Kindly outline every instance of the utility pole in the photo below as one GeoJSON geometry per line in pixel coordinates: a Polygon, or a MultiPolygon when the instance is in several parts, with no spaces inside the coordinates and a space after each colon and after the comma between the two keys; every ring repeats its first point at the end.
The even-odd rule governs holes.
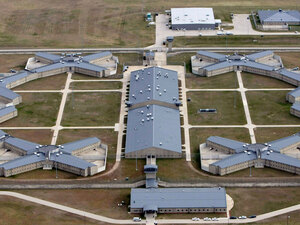
{"type": "Polygon", "coordinates": [[[287,216],[287,225],[289,224],[289,220],[290,216],[288,214],[287,216]]]}
{"type": "Polygon", "coordinates": [[[138,171],[137,164],[137,151],[136,154],[136,171],[138,171]]]}

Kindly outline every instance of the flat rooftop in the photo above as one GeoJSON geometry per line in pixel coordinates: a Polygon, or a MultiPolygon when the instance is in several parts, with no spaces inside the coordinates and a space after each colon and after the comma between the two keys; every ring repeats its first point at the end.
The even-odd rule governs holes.
{"type": "Polygon", "coordinates": [[[171,8],[171,16],[172,24],[215,24],[215,20],[213,10],[212,8],[171,8]]]}

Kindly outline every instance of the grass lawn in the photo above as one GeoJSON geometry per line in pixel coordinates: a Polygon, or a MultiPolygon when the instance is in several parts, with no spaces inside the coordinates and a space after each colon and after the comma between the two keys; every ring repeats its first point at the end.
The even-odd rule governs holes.
{"type": "Polygon", "coordinates": [[[30,127],[37,126],[51,126],[55,125],[56,119],[60,104],[61,100],[61,93],[21,93],[23,102],[15,107],[18,109],[18,116],[1,124],[1,126],[22,126],[26,127],[26,126],[30,127]]]}
{"type": "Polygon", "coordinates": [[[186,86],[187,88],[196,89],[217,89],[238,88],[238,86],[237,77],[235,72],[230,72],[228,73],[210,77],[203,77],[195,75],[190,75],[186,77],[186,86]]]}
{"type": "Polygon", "coordinates": [[[84,210],[96,214],[105,216],[116,219],[127,219],[132,217],[128,212],[128,207],[130,200],[130,189],[75,189],[71,190],[23,190],[18,192],[46,200],[61,204],[78,209],[84,210]],[[120,202],[124,201],[125,205],[121,207],[118,207],[118,203],[122,203],[120,202]]]}
{"type": "Polygon", "coordinates": [[[190,53],[185,53],[171,54],[167,55],[167,64],[170,65],[181,65],[181,67],[184,63],[185,61],[186,67],[186,73],[192,73],[191,62],[191,56],[196,55],[196,52],[188,52],[190,53]]]}
{"type": "Polygon", "coordinates": [[[135,65],[142,65],[143,61],[143,55],[139,53],[114,53],[113,55],[118,57],[119,61],[118,67],[117,69],[117,73],[118,75],[123,74],[123,65],[128,65],[126,66],[135,65]]]}
{"type": "Polygon", "coordinates": [[[242,74],[243,83],[245,88],[253,89],[258,88],[295,88],[295,86],[289,84],[279,80],[260,75],[249,73],[244,72],[240,73],[242,74]]]}
{"type": "Polygon", "coordinates": [[[100,215],[105,216],[116,219],[128,219],[133,217],[128,213],[128,206],[130,202],[130,189],[74,189],[70,190],[22,190],[18,191],[18,192],[60,204],[62,204],[74,208],[87,211],[93,213],[100,215]],[[117,204],[122,202],[123,200],[126,204],[120,207],[117,204]]]}
{"type": "Polygon", "coordinates": [[[263,36],[265,37],[257,36],[249,36],[245,35],[241,36],[235,35],[228,36],[224,35],[225,36],[210,36],[192,37],[182,36],[174,38],[174,47],[181,47],[185,46],[185,47],[218,46],[226,46],[226,38],[228,47],[241,46],[249,47],[256,46],[300,46],[300,36],[290,35],[291,36],[285,35],[283,39],[281,35],[275,36],[263,36]]]}
{"type": "MultiPolygon", "coordinates": [[[[28,58],[32,57],[34,55],[20,54],[12,54],[7,55],[3,54],[5,55],[0,55],[0,73],[5,73],[10,72],[10,69],[18,70],[22,70],[25,68],[28,58]]],[[[1,34],[0,36],[1,38],[1,34]]]]}
{"type": "Polygon", "coordinates": [[[250,112],[252,120],[254,124],[300,124],[300,119],[290,114],[290,110],[291,104],[285,101],[285,97],[288,91],[251,91],[246,93],[247,98],[250,112]]]}
{"type": "Polygon", "coordinates": [[[72,86],[74,90],[102,90],[117,89],[121,89],[122,87],[122,82],[114,82],[102,81],[104,82],[98,81],[100,82],[72,82],[70,86],[70,89],[72,89],[72,86]]]}
{"type": "Polygon", "coordinates": [[[300,127],[282,127],[278,128],[278,127],[276,128],[255,128],[255,132],[256,140],[258,143],[263,143],[275,140],[292,135],[298,132],[300,132],[300,127]]]}
{"type": "Polygon", "coordinates": [[[19,224],[26,225],[50,225],[54,224],[67,225],[79,224],[92,225],[103,225],[107,223],[97,222],[93,220],[82,217],[69,213],[58,210],[48,207],[15,198],[6,196],[0,196],[0,214],[6,216],[1,218],[1,225],[19,224]]]}
{"type": "Polygon", "coordinates": [[[15,88],[12,90],[59,90],[64,89],[66,81],[67,75],[65,74],[59,74],[61,75],[56,75],[31,81],[15,88]]]}
{"type": "Polygon", "coordinates": [[[283,64],[286,68],[290,68],[299,67],[300,65],[299,59],[300,57],[300,52],[276,52],[276,54],[280,56],[282,60],[283,64]]]}
{"type": "Polygon", "coordinates": [[[189,166],[187,161],[186,160],[184,156],[183,158],[179,159],[157,159],[158,170],[157,177],[164,181],[171,182],[177,182],[192,181],[202,179],[207,179],[207,177],[206,177],[194,172],[189,166]]]}
{"type": "Polygon", "coordinates": [[[33,142],[44,145],[52,143],[51,142],[53,132],[52,130],[48,130],[44,129],[40,130],[33,129],[35,130],[3,130],[8,134],[18,138],[25,139],[25,140],[33,142]]]}
{"type": "Polygon", "coordinates": [[[119,118],[120,108],[120,103],[121,93],[112,93],[108,92],[106,93],[76,93],[68,95],[63,117],[62,122],[63,126],[114,126],[114,124],[118,122],[119,118]]]}
{"type": "Polygon", "coordinates": [[[234,206],[231,211],[231,215],[235,216],[246,215],[246,216],[253,215],[257,215],[277,210],[294,205],[299,204],[300,200],[300,196],[299,187],[293,188],[226,188],[227,193],[233,198],[234,202],[234,206]]]}
{"type": "Polygon", "coordinates": [[[189,123],[195,125],[229,125],[245,124],[246,122],[244,111],[241,99],[241,96],[239,92],[222,92],[205,91],[201,92],[188,92],[187,97],[192,99],[188,104],[188,109],[189,123]],[[217,109],[217,113],[198,113],[198,110],[202,108],[202,109],[211,108],[217,109]],[[234,109],[234,104],[237,106],[234,109]]]}
{"type": "Polygon", "coordinates": [[[192,162],[195,168],[198,168],[200,171],[199,147],[200,144],[205,143],[207,138],[211,136],[220,136],[226,138],[230,138],[234,140],[251,143],[250,142],[250,138],[248,129],[244,128],[194,128],[190,129],[190,144],[191,150],[192,162]]]}
{"type": "Polygon", "coordinates": [[[263,222],[260,222],[256,224],[265,225],[285,225],[287,223],[287,219],[289,216],[288,222],[289,224],[294,225],[300,224],[300,210],[298,210],[286,214],[282,214],[282,215],[271,218],[272,219],[263,220],[263,222]]]}

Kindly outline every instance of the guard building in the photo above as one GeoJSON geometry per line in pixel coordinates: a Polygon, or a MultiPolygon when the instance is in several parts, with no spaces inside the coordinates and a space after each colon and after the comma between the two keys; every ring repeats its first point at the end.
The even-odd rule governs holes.
{"type": "Polygon", "coordinates": [[[62,145],[42,145],[24,140],[11,136],[0,130],[0,150],[1,154],[0,159],[0,176],[4,176],[7,177],[33,170],[41,168],[46,170],[50,170],[54,168],[76,174],[82,176],[90,176],[105,170],[107,154],[107,145],[101,143],[101,141],[97,138],[88,138],[62,145]]]}
{"type": "Polygon", "coordinates": [[[181,29],[188,30],[213,30],[221,24],[221,20],[215,20],[213,10],[212,8],[171,8],[171,16],[172,30],[183,30],[181,29]]]}
{"type": "Polygon", "coordinates": [[[238,171],[250,167],[261,168],[268,167],[300,175],[300,160],[296,158],[286,155],[288,152],[299,151],[297,149],[300,145],[300,135],[298,132],[297,134],[266,143],[262,144],[250,144],[216,136],[209,137],[206,141],[206,147],[210,148],[210,150],[228,154],[225,157],[211,156],[215,159],[209,165],[208,172],[218,175],[224,175],[238,171]]]}
{"type": "Polygon", "coordinates": [[[258,16],[261,24],[264,25],[300,25],[300,12],[296,10],[284,10],[280,9],[278,10],[258,10],[258,16]]]}
{"type": "Polygon", "coordinates": [[[150,67],[132,72],[131,71],[129,96],[126,104],[128,108],[128,113],[126,137],[125,154],[125,158],[145,158],[150,155],[154,156],[157,158],[180,158],[182,154],[181,139],[180,117],[179,106],[182,103],[179,101],[178,84],[178,75],[176,71],[169,70],[158,67],[150,67]]]}

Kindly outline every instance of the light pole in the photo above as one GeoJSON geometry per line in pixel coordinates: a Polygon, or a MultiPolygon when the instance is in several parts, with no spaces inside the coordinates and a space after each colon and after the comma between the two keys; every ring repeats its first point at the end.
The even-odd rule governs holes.
{"type": "Polygon", "coordinates": [[[289,224],[289,220],[290,216],[288,214],[287,216],[287,225],[289,224]]]}
{"type": "Polygon", "coordinates": [[[252,176],[251,171],[251,165],[250,168],[250,172],[249,177],[251,177],[252,176]]]}
{"type": "Polygon", "coordinates": [[[57,169],[57,161],[56,164],[56,180],[58,178],[57,169]]]}

